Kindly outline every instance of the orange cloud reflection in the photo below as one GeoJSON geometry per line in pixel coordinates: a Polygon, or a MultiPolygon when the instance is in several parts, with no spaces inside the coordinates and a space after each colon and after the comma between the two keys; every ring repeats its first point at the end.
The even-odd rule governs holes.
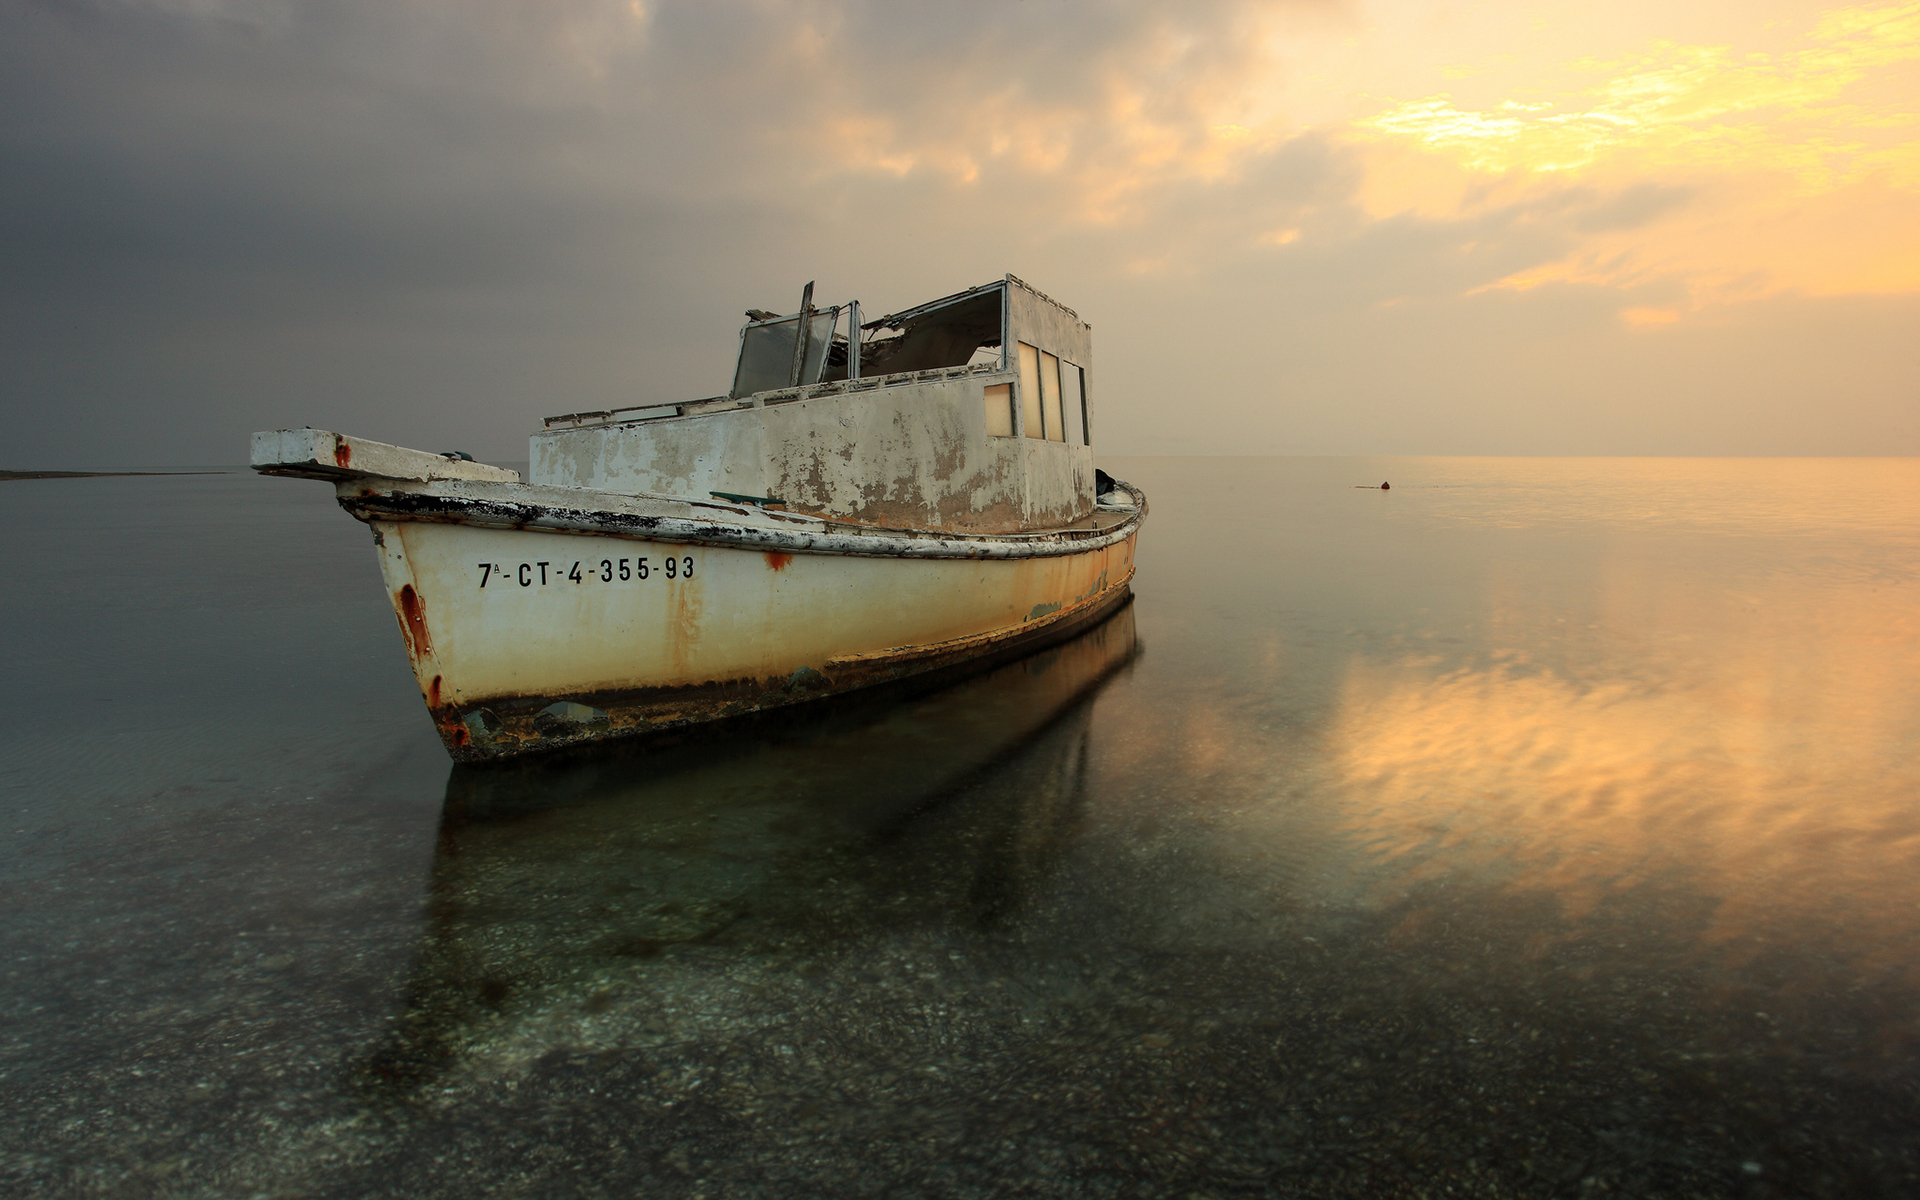
{"type": "MultiPolygon", "coordinates": [[[[1628,663],[1617,661],[1619,649],[1547,615],[1523,587],[1493,595],[1493,644],[1530,645],[1495,664],[1434,674],[1429,668],[1358,659],[1346,678],[1334,744],[1346,842],[1366,848],[1381,901],[1422,880],[1461,872],[1520,891],[1550,894],[1574,920],[1609,895],[1675,877],[1718,903],[1705,938],[1740,956],[1781,927],[1873,930],[1863,943],[1885,947],[1920,940],[1920,812],[1910,757],[1920,721],[1912,706],[1912,680],[1920,675],[1920,633],[1906,588],[1813,587],[1787,574],[1731,592],[1677,588],[1670,569],[1614,565],[1592,625],[1648,631],[1628,663]],[[1542,645],[1564,644],[1564,658],[1542,659],[1542,645]]],[[[1905,960],[1858,964],[1864,968],[1911,970],[1905,960]]]]}

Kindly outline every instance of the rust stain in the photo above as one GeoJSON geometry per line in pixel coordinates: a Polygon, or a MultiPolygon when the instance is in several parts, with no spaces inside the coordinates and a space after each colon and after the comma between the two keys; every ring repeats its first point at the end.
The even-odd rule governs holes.
{"type": "Polygon", "coordinates": [[[683,579],[672,588],[668,617],[668,659],[675,681],[684,681],[701,636],[704,616],[704,576],[690,580],[683,579]]]}
{"type": "Polygon", "coordinates": [[[777,551],[765,551],[763,555],[770,569],[776,571],[782,571],[793,561],[794,555],[790,553],[777,551]]]}
{"type": "Polygon", "coordinates": [[[344,439],[337,437],[334,453],[335,464],[342,469],[350,468],[352,455],[350,447],[344,439]]]}
{"type": "Polygon", "coordinates": [[[427,700],[430,709],[438,709],[441,704],[441,692],[442,676],[436,674],[429,685],[427,700]]]}
{"type": "Polygon", "coordinates": [[[424,607],[412,584],[404,584],[396,598],[398,615],[410,655],[416,659],[432,652],[431,640],[424,617],[424,607]]]}

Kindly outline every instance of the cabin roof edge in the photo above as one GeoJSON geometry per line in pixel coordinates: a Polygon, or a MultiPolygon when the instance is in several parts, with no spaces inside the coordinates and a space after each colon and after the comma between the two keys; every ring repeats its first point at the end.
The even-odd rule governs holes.
{"type": "Polygon", "coordinates": [[[1070,315],[1088,329],[1093,327],[1077,311],[1009,272],[1005,277],[1007,283],[1018,286],[1031,294],[1070,315]]]}

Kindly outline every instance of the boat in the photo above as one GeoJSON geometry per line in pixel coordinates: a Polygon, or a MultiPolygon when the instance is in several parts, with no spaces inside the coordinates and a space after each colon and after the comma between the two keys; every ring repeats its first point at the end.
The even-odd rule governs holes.
{"type": "Polygon", "coordinates": [[[728,718],[906,679],[935,681],[1016,658],[1090,628],[1130,599],[1135,542],[1148,510],[1143,492],[1095,468],[1091,328],[1077,313],[1012,276],[862,322],[859,302],[816,307],[810,282],[795,313],[748,309],[727,394],[548,417],[530,439],[528,478],[457,452],[427,452],[309,427],[254,433],[251,466],[264,474],[326,480],[346,512],[369,525],[415,680],[447,750],[456,761],[485,760],[728,718]]]}

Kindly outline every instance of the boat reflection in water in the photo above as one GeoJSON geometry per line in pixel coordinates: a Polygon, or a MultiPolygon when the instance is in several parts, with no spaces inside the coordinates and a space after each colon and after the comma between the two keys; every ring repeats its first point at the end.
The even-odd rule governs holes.
{"type": "MultiPolygon", "coordinates": [[[[398,1098],[427,1083],[494,1082],[553,1052],[617,1051],[730,1041],[829,1002],[851,968],[863,987],[901,985],[929,995],[929,970],[960,969],[940,939],[989,932],[1043,880],[1084,799],[1093,702],[1103,686],[1137,654],[1132,606],[1071,641],[928,695],[865,697],[790,721],[698,735],[670,748],[611,745],[560,759],[452,769],[434,864],[427,931],[396,1032],[363,1065],[369,1088],[398,1098]],[[899,954],[900,963],[850,961],[899,954]]],[[[964,990],[1001,985],[975,978],[955,983],[964,990]]]]}

